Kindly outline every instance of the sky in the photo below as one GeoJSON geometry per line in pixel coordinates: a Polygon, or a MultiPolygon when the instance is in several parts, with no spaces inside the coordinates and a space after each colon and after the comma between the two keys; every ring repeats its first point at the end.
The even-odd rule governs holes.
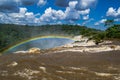
{"type": "Polygon", "coordinates": [[[105,30],[103,29],[107,28],[104,26],[104,22],[108,19],[114,19],[114,20],[116,24],[120,24],[120,0],[0,0],[0,23],[5,24],[9,24],[26,25],[34,25],[36,26],[50,24],[71,24],[75,25],[75,24],[79,25],[86,26],[93,28],[105,30]]]}

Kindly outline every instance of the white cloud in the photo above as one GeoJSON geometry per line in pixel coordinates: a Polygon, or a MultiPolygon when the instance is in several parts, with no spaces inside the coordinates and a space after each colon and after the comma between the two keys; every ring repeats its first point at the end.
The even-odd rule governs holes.
{"type": "Polygon", "coordinates": [[[83,16],[83,20],[88,20],[89,19],[89,15],[85,15],[87,16],[83,16]]]}
{"type": "Polygon", "coordinates": [[[59,10],[55,10],[51,8],[48,8],[46,9],[44,14],[40,17],[40,21],[43,22],[55,22],[59,20],[65,20],[66,21],[74,23],[72,22],[79,20],[80,20],[80,16],[84,17],[83,18],[83,20],[88,20],[89,18],[90,9],[81,10],[80,12],[80,10],[76,10],[76,8],[75,8],[77,3],[79,2],[75,0],[71,0],[70,2],[69,0],[68,8],[67,6],[65,11],[59,10]]]}
{"type": "Polygon", "coordinates": [[[25,16],[30,19],[31,18],[35,18],[34,13],[32,12],[27,12],[26,11],[25,16]]]}
{"type": "Polygon", "coordinates": [[[73,9],[74,8],[67,7],[65,13],[65,19],[69,21],[70,20],[75,21],[80,19],[80,15],[77,10],[73,9]]]}
{"type": "Polygon", "coordinates": [[[37,18],[35,17],[39,14],[35,14],[32,12],[27,12],[27,8],[20,8],[20,9],[19,13],[2,13],[1,11],[0,16],[0,21],[1,23],[5,23],[9,24],[7,23],[12,24],[18,24],[23,25],[28,24],[26,25],[35,24],[40,24],[40,22],[39,18],[37,18]]]}
{"type": "Polygon", "coordinates": [[[17,5],[18,1],[17,3],[16,0],[0,0],[0,12],[19,12],[19,9],[17,5]]]}
{"type": "Polygon", "coordinates": [[[75,8],[75,7],[78,2],[76,1],[71,1],[70,0],[69,5],[66,9],[64,15],[65,13],[65,19],[69,21],[70,22],[72,22],[80,19],[80,15],[76,9],[75,8]]]}
{"type": "Polygon", "coordinates": [[[78,4],[76,5],[76,9],[79,10],[84,10],[90,8],[91,6],[95,6],[97,2],[97,0],[78,0],[78,4]]]}
{"type": "Polygon", "coordinates": [[[79,11],[79,14],[84,15],[86,15],[90,13],[90,9],[87,9],[79,11]]]}
{"type": "Polygon", "coordinates": [[[111,18],[115,20],[113,21],[120,22],[120,7],[117,9],[116,9],[112,7],[110,7],[106,13],[106,16],[111,18]]]}
{"type": "Polygon", "coordinates": [[[104,24],[107,19],[103,19],[99,21],[94,24],[95,25],[97,26],[101,24],[104,24]]]}
{"type": "Polygon", "coordinates": [[[106,15],[110,17],[116,18],[120,18],[120,7],[117,9],[112,8],[114,7],[110,7],[107,12],[106,15]]]}
{"type": "Polygon", "coordinates": [[[49,8],[45,10],[45,12],[40,18],[41,21],[44,22],[54,22],[58,20],[63,20],[65,17],[65,15],[63,11],[61,10],[57,10],[59,11],[52,9],[50,6],[49,8]]]}
{"type": "Polygon", "coordinates": [[[76,10],[76,8],[75,7],[78,2],[79,1],[70,1],[69,3],[69,7],[67,7],[65,12],[66,18],[66,20],[70,21],[69,20],[75,21],[80,20],[80,16],[84,17],[83,18],[83,20],[85,20],[89,19],[89,17],[90,9],[80,10],[76,10]]]}
{"type": "Polygon", "coordinates": [[[56,23],[60,21],[60,22],[63,21],[68,21],[74,23],[76,21],[81,19],[82,20],[88,20],[89,18],[90,8],[87,7],[90,7],[91,3],[94,3],[95,0],[91,0],[87,2],[86,0],[62,0],[58,0],[59,5],[60,4],[64,4],[65,1],[66,1],[67,5],[67,6],[65,11],[52,9],[51,7],[47,8],[44,13],[45,14],[39,15],[41,14],[34,14],[33,12],[29,12],[28,13],[27,8],[19,8],[19,6],[24,5],[29,5],[36,4],[40,6],[42,6],[46,4],[47,2],[47,0],[0,0],[0,21],[4,23],[19,24],[42,24],[53,23],[51,22],[55,23],[56,21],[56,23]],[[78,3],[80,3],[81,1],[82,7],[80,6],[82,9],[77,9],[78,3]],[[6,9],[3,9],[2,7],[5,6],[4,8],[6,9]],[[9,6],[10,8],[12,10],[9,10],[9,6]],[[6,13],[7,11],[11,13],[6,13]],[[84,6],[84,10],[83,8],[84,6]],[[11,7],[12,6],[14,7],[11,7]]]}
{"type": "Polygon", "coordinates": [[[13,12],[19,12],[19,7],[22,6],[26,6],[36,4],[40,5],[38,6],[44,5],[48,2],[45,0],[0,0],[0,12],[13,13],[11,12],[15,13],[13,12]]]}
{"type": "Polygon", "coordinates": [[[68,7],[69,6],[69,2],[74,1],[78,2],[77,3],[75,6],[75,9],[80,10],[84,10],[96,5],[97,1],[98,0],[55,0],[55,4],[62,7],[68,7]]]}
{"type": "Polygon", "coordinates": [[[7,15],[12,18],[24,18],[25,16],[26,11],[27,13],[27,9],[25,8],[20,8],[20,9],[19,13],[8,13],[7,15]]]}
{"type": "Polygon", "coordinates": [[[81,19],[82,20],[88,20],[89,18],[90,8],[93,3],[97,1],[95,0],[56,0],[56,5],[60,5],[66,8],[65,11],[52,9],[53,8],[47,8],[44,13],[45,14],[39,15],[41,14],[37,15],[39,14],[34,14],[34,12],[29,12],[28,13],[27,8],[18,8],[21,6],[31,5],[35,4],[39,6],[42,6],[46,4],[47,2],[47,0],[0,0],[0,21],[4,23],[19,24],[40,24],[45,23],[45,24],[49,22],[54,22],[58,23],[56,22],[64,20],[66,21],[73,22],[81,19]]]}
{"type": "Polygon", "coordinates": [[[20,8],[20,13],[25,14],[27,12],[27,8],[20,8]]]}
{"type": "Polygon", "coordinates": [[[69,3],[69,7],[74,9],[76,5],[78,2],[79,1],[70,1],[69,3]]]}
{"type": "Polygon", "coordinates": [[[44,6],[47,2],[47,0],[38,0],[40,1],[36,4],[39,6],[44,6]]]}

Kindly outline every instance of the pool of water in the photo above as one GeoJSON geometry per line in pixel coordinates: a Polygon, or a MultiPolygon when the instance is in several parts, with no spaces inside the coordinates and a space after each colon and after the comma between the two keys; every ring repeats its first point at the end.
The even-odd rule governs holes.
{"type": "Polygon", "coordinates": [[[38,39],[24,43],[23,43],[12,48],[6,51],[8,52],[5,53],[10,53],[18,51],[25,51],[31,48],[36,47],[42,49],[48,49],[53,48],[64,45],[70,43],[75,42],[73,40],[64,38],[41,38],[43,39],[38,39]]]}

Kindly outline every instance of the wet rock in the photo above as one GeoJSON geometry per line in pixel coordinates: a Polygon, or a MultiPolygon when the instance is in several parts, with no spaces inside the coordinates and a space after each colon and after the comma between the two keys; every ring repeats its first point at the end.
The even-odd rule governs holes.
{"type": "Polygon", "coordinates": [[[116,45],[110,45],[109,47],[114,50],[120,50],[120,46],[116,45]]]}
{"type": "Polygon", "coordinates": [[[45,74],[46,72],[46,68],[41,66],[41,67],[38,68],[43,71],[45,74]]]}
{"type": "Polygon", "coordinates": [[[27,80],[33,80],[31,79],[35,78],[34,74],[39,74],[41,72],[39,71],[29,69],[25,69],[22,71],[18,71],[13,74],[13,75],[18,76],[25,78],[29,79],[27,80]]]}
{"type": "Polygon", "coordinates": [[[0,75],[3,76],[8,76],[8,74],[9,76],[8,71],[0,71],[0,75]]]}
{"type": "Polygon", "coordinates": [[[100,73],[96,72],[94,73],[98,76],[104,77],[108,77],[113,76],[113,74],[107,73],[100,73]]]}
{"type": "Polygon", "coordinates": [[[23,53],[24,54],[29,52],[27,51],[17,51],[13,53],[17,54],[21,53],[19,54],[23,53]]]}
{"type": "Polygon", "coordinates": [[[120,80],[120,74],[119,74],[113,78],[115,78],[115,80],[120,80]]]}
{"type": "Polygon", "coordinates": [[[38,48],[32,48],[28,50],[28,53],[33,54],[40,54],[40,49],[38,48]]]}
{"type": "Polygon", "coordinates": [[[18,65],[18,63],[17,62],[13,62],[10,64],[6,66],[9,67],[14,67],[18,65]]]}

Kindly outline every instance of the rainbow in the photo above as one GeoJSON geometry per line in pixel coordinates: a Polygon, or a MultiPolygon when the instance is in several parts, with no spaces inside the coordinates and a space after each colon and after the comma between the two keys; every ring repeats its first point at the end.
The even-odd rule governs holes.
{"type": "Polygon", "coordinates": [[[72,37],[64,36],[39,36],[35,37],[28,39],[16,44],[11,46],[2,52],[4,53],[9,51],[10,50],[11,50],[16,47],[26,43],[32,41],[39,39],[52,38],[62,38],[69,39],[73,40],[72,37]]]}

